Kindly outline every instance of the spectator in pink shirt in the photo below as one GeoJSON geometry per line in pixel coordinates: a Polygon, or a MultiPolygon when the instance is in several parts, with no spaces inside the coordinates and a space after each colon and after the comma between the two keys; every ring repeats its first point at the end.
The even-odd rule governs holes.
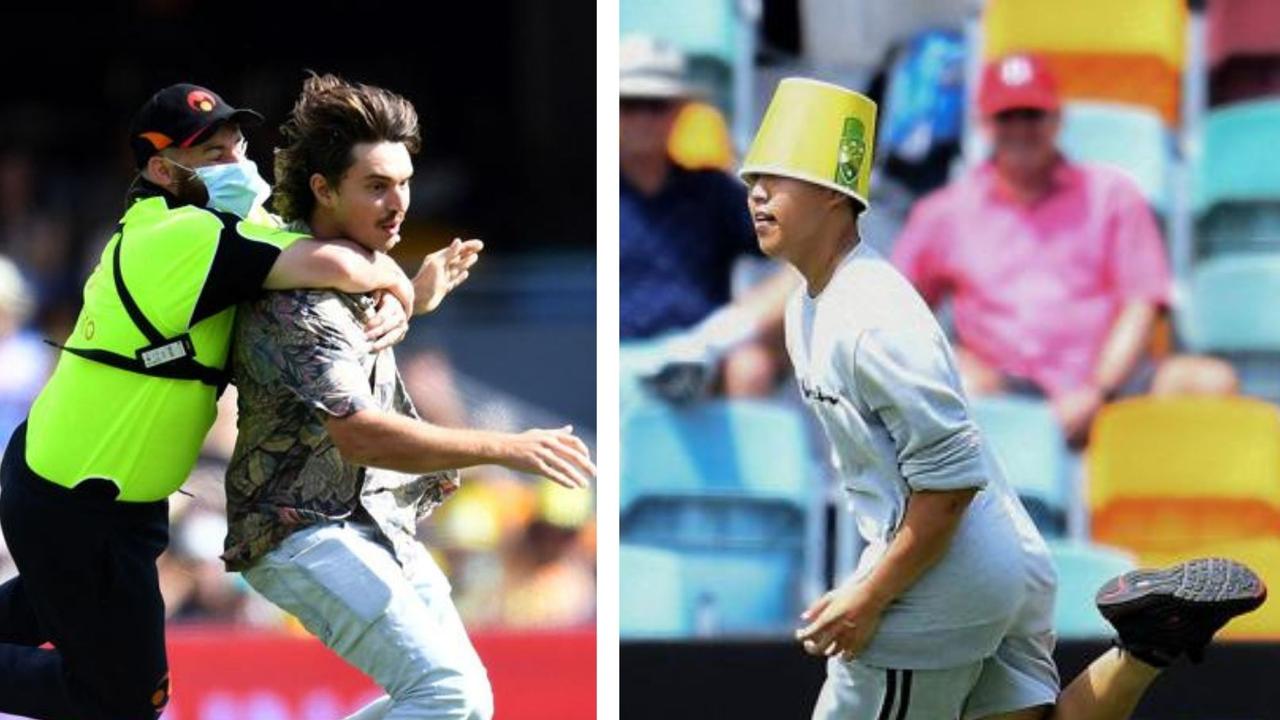
{"type": "Polygon", "coordinates": [[[1229,364],[1208,357],[1170,356],[1157,363],[1148,352],[1153,328],[1170,301],[1171,280],[1162,238],[1152,214],[1136,186],[1119,171],[1069,162],[1056,148],[1060,103],[1055,83],[1043,62],[1032,56],[1014,55],[987,65],[979,89],[979,110],[993,149],[990,159],[916,205],[895,245],[891,258],[931,305],[952,298],[960,370],[969,393],[1021,392],[1048,397],[1070,442],[1082,445],[1095,414],[1104,402],[1123,394],[1233,393],[1238,382],[1229,364]]]}

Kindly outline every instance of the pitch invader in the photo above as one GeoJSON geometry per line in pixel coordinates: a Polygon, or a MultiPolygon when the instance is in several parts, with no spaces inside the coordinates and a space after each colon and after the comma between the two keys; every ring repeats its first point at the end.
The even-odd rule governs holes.
{"type": "Polygon", "coordinates": [[[779,85],[740,173],[750,188],[748,204],[762,251],[795,267],[805,282],[788,304],[785,341],[804,400],[825,428],[864,549],[853,574],[806,609],[797,638],[810,653],[829,657],[826,680],[813,713],[813,718],[928,720],[963,718],[1094,720],[1127,718],[1161,669],[1186,653],[1195,660],[1227,620],[1260,606],[1266,587],[1249,568],[1227,559],[1200,559],[1160,571],[1136,571],[1110,581],[1098,594],[1098,607],[1117,630],[1116,645],[1061,691],[1053,656],[1052,614],[1057,581],[1048,550],[969,415],[952,351],[933,315],[908,282],[858,237],[858,217],[866,210],[875,128],[876,105],[864,96],[830,84],[790,78],[779,85]]]}

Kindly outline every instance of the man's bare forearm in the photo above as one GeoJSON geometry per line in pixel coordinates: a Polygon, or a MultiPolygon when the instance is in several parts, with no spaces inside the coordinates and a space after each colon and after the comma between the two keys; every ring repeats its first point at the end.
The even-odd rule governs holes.
{"type": "Polygon", "coordinates": [[[911,495],[903,523],[878,564],[864,582],[870,594],[881,607],[886,607],[909,588],[945,555],[961,519],[977,490],[964,490],[937,492],[916,492],[911,495]]]}
{"type": "Polygon", "coordinates": [[[1156,305],[1146,301],[1133,301],[1124,306],[1114,323],[1100,354],[1094,375],[1094,383],[1105,394],[1117,389],[1133,371],[1150,339],[1157,315],[1156,305]]]}
{"type": "Polygon", "coordinates": [[[371,409],[360,411],[346,418],[331,418],[328,423],[329,434],[346,460],[355,464],[382,468],[409,473],[425,473],[484,464],[504,464],[509,461],[509,450],[512,436],[506,433],[466,429],[446,428],[384,411],[371,409]]]}

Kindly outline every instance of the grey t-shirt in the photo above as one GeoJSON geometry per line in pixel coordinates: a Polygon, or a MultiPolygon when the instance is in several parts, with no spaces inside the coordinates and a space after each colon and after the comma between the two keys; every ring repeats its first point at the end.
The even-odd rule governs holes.
{"type": "Polygon", "coordinates": [[[790,301],[786,317],[787,346],[804,400],[823,425],[863,545],[855,575],[865,577],[877,564],[900,527],[912,492],[979,488],[944,557],[887,609],[876,634],[859,659],[871,665],[896,668],[934,669],[959,666],[991,655],[1005,635],[1050,633],[1055,575],[1044,543],[970,417],[952,352],[932,313],[907,281],[874,250],[861,243],[845,257],[825,289],[814,299],[803,286],[790,301]]]}

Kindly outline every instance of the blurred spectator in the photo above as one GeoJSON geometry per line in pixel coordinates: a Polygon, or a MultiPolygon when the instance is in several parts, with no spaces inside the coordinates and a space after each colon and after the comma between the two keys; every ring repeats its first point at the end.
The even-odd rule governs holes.
{"type": "Polygon", "coordinates": [[[979,111],[993,147],[991,159],[917,204],[894,248],[893,260],[932,306],[952,298],[960,371],[970,394],[1013,392],[1048,397],[1070,442],[1082,445],[1094,416],[1104,402],[1119,396],[1143,393],[1230,393],[1238,384],[1230,366],[1215,359],[1174,355],[1157,362],[1148,351],[1154,327],[1170,301],[1171,279],[1162,239],[1153,216],[1136,186],[1118,171],[1071,163],[1056,148],[1061,106],[1056,84],[1042,60],[1017,54],[986,66],[979,91],[979,111]]]}
{"type": "Polygon", "coordinates": [[[171,622],[215,622],[269,626],[281,626],[286,616],[263,598],[250,590],[238,574],[227,574],[220,557],[227,528],[223,484],[226,468],[226,458],[203,455],[181,492],[173,496],[170,505],[171,526],[169,547],[157,561],[162,596],[165,600],[166,616],[171,622]]]}
{"type": "Polygon", "coordinates": [[[48,316],[69,311],[74,314],[75,308],[60,307],[75,300],[79,282],[72,252],[71,227],[63,215],[50,212],[38,202],[36,171],[32,159],[24,153],[9,152],[0,156],[0,252],[10,256],[28,275],[35,304],[34,312],[45,320],[53,319],[48,316]]]}
{"type": "Polygon", "coordinates": [[[51,370],[53,359],[50,348],[42,343],[37,333],[24,328],[35,310],[35,299],[28,284],[12,261],[0,254],[0,366],[3,370],[0,374],[0,453],[4,450],[13,431],[26,417],[34,399],[41,389],[51,370]]]}
{"type": "Polygon", "coordinates": [[[545,482],[534,485],[492,477],[477,482],[467,481],[440,511],[439,520],[451,574],[455,579],[455,598],[461,613],[469,624],[518,628],[572,627],[591,623],[595,613],[594,547],[584,533],[593,511],[591,495],[580,491],[573,492],[545,482]]]}
{"type": "Polygon", "coordinates": [[[415,353],[403,353],[400,363],[406,386],[422,419],[434,424],[449,427],[466,427],[469,422],[464,402],[456,386],[454,371],[445,354],[434,350],[415,353]]]}
{"type": "Polygon", "coordinates": [[[783,304],[795,281],[789,273],[776,270],[737,301],[730,303],[731,276],[736,258],[759,255],[745,200],[745,187],[719,170],[686,170],[672,161],[669,151],[672,128],[683,105],[695,94],[686,81],[686,59],[673,45],[645,36],[629,36],[621,42],[620,113],[620,308],[622,341],[664,338],[664,351],[655,355],[652,366],[641,371],[661,393],[684,399],[699,393],[718,371],[723,392],[731,397],[767,395],[775,389],[782,364],[780,333],[783,304]],[[668,383],[671,370],[692,367],[700,379],[691,383],[668,383]]]}

